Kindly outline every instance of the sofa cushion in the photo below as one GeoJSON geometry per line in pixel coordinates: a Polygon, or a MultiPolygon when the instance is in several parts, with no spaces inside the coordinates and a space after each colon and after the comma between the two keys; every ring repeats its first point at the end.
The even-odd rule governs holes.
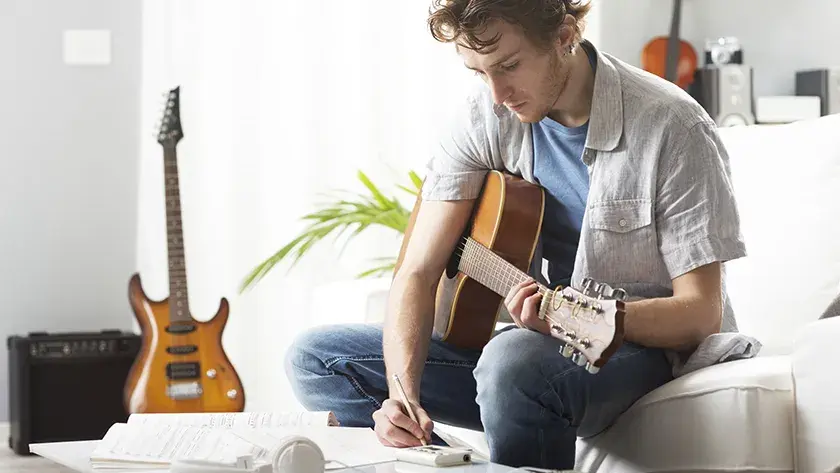
{"type": "Polygon", "coordinates": [[[657,472],[754,471],[793,471],[793,407],[794,401],[790,359],[787,355],[735,361],[704,368],[668,383],[637,401],[611,428],[595,437],[578,441],[576,470],[589,473],[657,472]]]}
{"type": "Polygon", "coordinates": [[[840,472],[840,428],[840,404],[837,399],[840,392],[840,351],[836,349],[837,340],[840,339],[840,317],[832,317],[809,324],[795,336],[796,349],[791,357],[792,371],[796,388],[795,404],[796,472],[802,473],[840,472]]]}
{"type": "Polygon", "coordinates": [[[762,341],[764,354],[791,353],[791,335],[806,324],[817,320],[831,300],[836,296],[840,272],[840,214],[840,114],[783,125],[721,128],[720,134],[730,156],[733,184],[740,213],[747,253],[746,257],[727,263],[726,285],[740,330],[762,341]]]}

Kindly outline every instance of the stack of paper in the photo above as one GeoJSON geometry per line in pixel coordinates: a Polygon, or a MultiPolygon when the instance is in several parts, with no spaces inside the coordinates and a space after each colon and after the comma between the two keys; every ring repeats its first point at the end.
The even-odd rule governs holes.
{"type": "Polygon", "coordinates": [[[395,460],[394,449],[381,444],[372,429],[337,427],[330,413],[215,413],[211,414],[133,414],[126,423],[115,424],[98,443],[90,458],[90,464],[93,470],[116,470],[149,471],[165,469],[176,459],[204,460],[216,463],[234,465],[238,456],[251,455],[257,463],[272,464],[283,438],[293,435],[299,435],[309,438],[321,448],[327,461],[326,468],[331,469],[385,462],[395,460]]]}

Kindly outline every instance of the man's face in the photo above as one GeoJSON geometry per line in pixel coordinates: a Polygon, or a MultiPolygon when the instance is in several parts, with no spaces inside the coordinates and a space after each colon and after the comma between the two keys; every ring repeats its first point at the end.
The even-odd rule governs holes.
{"type": "Polygon", "coordinates": [[[467,68],[475,71],[489,86],[496,104],[503,104],[515,113],[522,122],[537,122],[546,116],[555,104],[564,89],[569,76],[569,71],[560,58],[561,47],[553,48],[547,52],[536,48],[524,35],[520,28],[502,21],[492,21],[478,38],[488,40],[499,34],[499,40],[492,52],[482,54],[460,45],[457,48],[467,68]]]}

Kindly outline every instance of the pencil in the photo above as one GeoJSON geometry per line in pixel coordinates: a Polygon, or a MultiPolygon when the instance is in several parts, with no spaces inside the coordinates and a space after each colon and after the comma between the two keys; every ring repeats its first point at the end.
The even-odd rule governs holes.
{"type": "MultiPolygon", "coordinates": [[[[413,421],[419,425],[419,421],[418,420],[403,388],[400,380],[398,375],[394,373],[393,377],[396,387],[404,405],[410,416],[413,421]]],[[[428,445],[424,437],[420,437],[419,439],[424,446],[428,445]]]]}

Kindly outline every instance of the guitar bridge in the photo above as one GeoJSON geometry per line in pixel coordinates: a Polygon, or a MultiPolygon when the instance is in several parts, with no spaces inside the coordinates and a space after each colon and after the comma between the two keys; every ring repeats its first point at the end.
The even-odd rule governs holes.
{"type": "Polygon", "coordinates": [[[167,396],[174,400],[181,400],[194,399],[200,397],[204,391],[198,382],[189,382],[187,383],[174,383],[167,386],[167,396]]]}

